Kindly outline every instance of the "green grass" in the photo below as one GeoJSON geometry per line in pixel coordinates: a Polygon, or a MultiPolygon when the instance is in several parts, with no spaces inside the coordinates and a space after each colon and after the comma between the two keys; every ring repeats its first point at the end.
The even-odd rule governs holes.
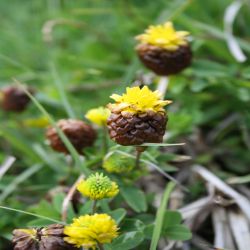
{"type": "Polygon", "coordinates": [[[175,185],[174,183],[170,182],[166,187],[165,191],[163,195],[160,207],[159,207],[157,212],[156,217],[153,234],[151,243],[150,248],[150,250],[155,250],[157,249],[158,241],[159,241],[163,225],[164,215],[167,207],[171,192],[172,192],[175,185]]]}
{"type": "MultiPolygon", "coordinates": [[[[86,176],[90,171],[98,169],[102,163],[101,134],[94,146],[88,150],[82,160],[62,132],[58,131],[72,154],[76,167],[70,170],[64,156],[56,153],[46,144],[44,128],[26,127],[23,122],[27,119],[48,116],[52,125],[60,118],[76,118],[85,120],[84,115],[88,109],[109,103],[111,93],[122,93],[126,87],[131,85],[139,74],[149,72],[139,61],[134,49],[136,45],[135,37],[151,24],[172,20],[178,29],[189,30],[192,36],[193,63],[189,68],[177,76],[171,77],[166,98],[174,101],[168,108],[169,121],[167,130],[169,134],[167,144],[186,142],[186,146],[177,148],[178,154],[192,154],[193,162],[200,163],[219,174],[223,178],[243,176],[239,181],[248,185],[249,164],[250,116],[249,112],[250,102],[250,73],[249,60],[241,64],[236,61],[228,49],[223,28],[223,16],[226,9],[232,2],[231,0],[213,0],[209,1],[193,0],[156,1],[142,0],[86,0],[82,1],[72,0],[14,0],[10,2],[0,1],[0,88],[14,82],[13,78],[37,89],[30,107],[22,114],[6,114],[0,110],[0,166],[9,155],[18,159],[0,181],[0,212],[2,219],[0,223],[0,238],[10,240],[12,229],[26,226],[31,220],[30,215],[36,214],[40,218],[48,217],[57,221],[61,214],[57,210],[43,213],[41,204],[50,190],[61,185],[71,186],[82,171],[86,176]],[[55,23],[47,37],[52,38],[51,42],[45,41],[44,27],[50,27],[51,22],[55,23]],[[16,216],[11,212],[2,207],[18,212],[16,216]],[[236,119],[229,122],[232,115],[236,119]]],[[[246,57],[250,56],[249,4],[246,0],[234,24],[234,34],[246,57]]],[[[135,244],[134,249],[149,249],[150,243],[143,235],[144,229],[151,223],[137,219],[129,220],[124,221],[121,227],[128,230],[134,238],[135,244]]],[[[159,156],[168,154],[171,149],[149,147],[142,162],[147,162],[150,157],[161,164],[176,164],[159,156]]],[[[200,197],[206,192],[204,187],[188,182],[187,187],[191,192],[185,199],[185,203],[200,197]]],[[[156,212],[150,204],[151,194],[146,194],[144,198],[148,204],[148,217],[155,216],[156,212]]],[[[152,249],[156,249],[161,226],[155,228],[154,242],[152,249]]],[[[112,204],[116,210],[124,200],[120,195],[112,204]]],[[[133,149],[125,148],[124,153],[133,155],[133,149]]],[[[151,85],[152,89],[156,87],[157,79],[151,85]]],[[[135,179],[131,177],[129,181],[131,186],[135,179]]],[[[177,162],[177,170],[182,171],[177,162]]],[[[123,239],[114,244],[122,244],[123,239]]],[[[186,167],[192,166],[190,161],[186,167]]]]}

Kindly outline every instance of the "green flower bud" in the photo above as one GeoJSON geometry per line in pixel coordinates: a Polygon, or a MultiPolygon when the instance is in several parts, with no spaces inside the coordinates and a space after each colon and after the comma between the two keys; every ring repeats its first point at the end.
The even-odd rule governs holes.
{"type": "Polygon", "coordinates": [[[135,166],[135,159],[126,156],[118,153],[117,153],[114,152],[110,153],[104,158],[103,167],[107,172],[112,173],[127,173],[131,171],[135,166]]]}
{"type": "Polygon", "coordinates": [[[83,195],[93,200],[98,200],[106,198],[111,198],[115,196],[116,196],[119,191],[119,189],[116,183],[111,181],[107,176],[105,176],[101,173],[95,173],[85,180],[81,181],[78,185],[77,188],[80,192],[83,195]]]}

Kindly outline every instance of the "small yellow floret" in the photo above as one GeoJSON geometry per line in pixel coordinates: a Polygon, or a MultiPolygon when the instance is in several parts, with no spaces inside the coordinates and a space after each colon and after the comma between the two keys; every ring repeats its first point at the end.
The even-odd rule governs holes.
{"type": "Polygon", "coordinates": [[[86,113],[85,117],[92,122],[98,125],[103,126],[101,125],[106,125],[108,117],[110,116],[110,110],[106,108],[102,107],[98,107],[100,108],[91,109],[86,113]]]}
{"type": "Polygon", "coordinates": [[[28,119],[24,120],[24,125],[28,127],[40,128],[44,128],[48,126],[50,123],[48,118],[43,116],[41,117],[32,119],[28,119]]]}
{"type": "Polygon", "coordinates": [[[116,103],[114,104],[110,104],[109,107],[111,110],[124,111],[132,113],[141,113],[149,111],[160,112],[160,111],[164,111],[163,107],[168,104],[172,102],[168,100],[161,100],[161,95],[159,91],[157,90],[153,92],[146,86],[145,86],[141,89],[138,87],[126,88],[126,93],[122,95],[120,95],[114,94],[110,97],[116,101],[116,103]]]}
{"type": "Polygon", "coordinates": [[[78,184],[77,188],[81,194],[93,200],[98,200],[106,198],[111,198],[117,195],[119,191],[118,185],[114,182],[113,182],[106,176],[105,176],[101,173],[97,173],[92,175],[87,179],[82,181],[78,184]]]}
{"type": "Polygon", "coordinates": [[[173,26],[172,22],[166,22],[165,24],[153,26],[153,25],[149,26],[149,27],[145,32],[145,33],[138,36],[135,38],[138,40],[142,43],[147,44],[154,45],[168,50],[173,51],[177,50],[180,46],[188,44],[187,37],[190,33],[186,31],[176,31],[173,26]]]}
{"type": "Polygon", "coordinates": [[[72,224],[68,226],[65,226],[64,233],[66,236],[64,239],[65,241],[78,247],[84,247],[84,249],[95,249],[98,243],[102,244],[111,243],[112,240],[118,236],[118,228],[115,221],[107,214],[95,214],[93,215],[88,215],[82,216],[74,219],[72,224]]]}

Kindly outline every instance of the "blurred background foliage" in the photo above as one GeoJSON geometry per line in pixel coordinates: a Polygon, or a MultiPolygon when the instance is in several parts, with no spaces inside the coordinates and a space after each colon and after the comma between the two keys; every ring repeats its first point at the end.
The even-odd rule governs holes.
{"type": "MultiPolygon", "coordinates": [[[[192,47],[194,55],[192,66],[177,76],[172,76],[166,97],[174,102],[168,109],[169,118],[167,142],[186,142],[186,147],[178,153],[184,153],[192,157],[192,161],[184,166],[188,168],[192,162],[201,163],[223,178],[248,175],[249,171],[250,153],[250,71],[249,60],[239,64],[232,55],[227,46],[223,23],[223,18],[226,8],[233,2],[229,0],[213,0],[209,1],[193,0],[154,1],[148,0],[83,0],[42,0],[13,0],[9,2],[0,1],[0,87],[13,83],[13,77],[31,86],[36,90],[36,97],[55,119],[69,117],[60,93],[64,89],[71,107],[77,118],[83,119],[86,111],[90,108],[105,105],[110,101],[109,96],[115,92],[120,93],[135,81],[137,76],[148,72],[138,60],[134,50],[136,44],[134,37],[142,32],[148,25],[171,20],[175,23],[176,28],[189,31],[192,35],[192,47]]],[[[18,158],[14,165],[0,181],[0,204],[28,211],[35,211],[55,218],[59,215],[45,204],[36,210],[36,204],[66,176],[68,169],[63,156],[53,153],[45,142],[44,129],[25,125],[25,120],[38,118],[42,115],[33,104],[23,114],[8,114],[1,111],[0,138],[0,162],[4,161],[9,154],[18,158]]],[[[241,47],[248,58],[250,54],[250,4],[246,0],[235,21],[234,32],[241,47]]],[[[0,245],[9,239],[13,228],[27,225],[31,216],[0,210],[1,217],[0,226],[0,245]]],[[[202,194],[203,188],[199,185],[190,183],[189,187],[192,192],[190,200],[202,194]]],[[[63,181],[71,185],[77,175],[76,174],[63,181]]],[[[249,177],[245,184],[249,185],[249,177]]],[[[156,84],[157,78],[152,86],[156,84]]]]}

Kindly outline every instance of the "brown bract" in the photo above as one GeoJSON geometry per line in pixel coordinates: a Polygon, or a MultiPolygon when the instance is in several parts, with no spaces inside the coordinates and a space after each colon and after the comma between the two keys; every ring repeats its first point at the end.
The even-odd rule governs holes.
{"type": "Polygon", "coordinates": [[[119,144],[124,145],[139,145],[145,143],[161,143],[163,139],[163,136],[165,132],[167,120],[167,116],[165,112],[156,112],[148,111],[150,112],[136,114],[125,112],[112,112],[107,122],[108,126],[109,132],[110,137],[119,144]]]}
{"type": "Polygon", "coordinates": [[[78,249],[69,244],[65,242],[64,241],[63,239],[65,235],[63,234],[64,226],[59,224],[53,224],[45,228],[31,229],[17,229],[13,231],[13,239],[12,241],[14,245],[14,250],[75,250],[78,249]]]}
{"type": "Polygon", "coordinates": [[[179,73],[181,71],[190,65],[192,57],[192,53],[189,45],[184,45],[179,47],[177,50],[173,51],[169,51],[169,50],[152,45],[146,44],[141,44],[136,47],[136,49],[137,53],[140,59],[146,67],[153,71],[154,72],[158,75],[165,75],[165,76],[179,73]]]}
{"type": "MultiPolygon", "coordinates": [[[[9,86],[1,90],[1,106],[3,110],[8,111],[17,112],[21,112],[25,110],[30,101],[30,99],[26,93],[25,94],[24,90],[16,86],[9,86]]],[[[33,93],[35,91],[29,88],[29,92],[33,93]]]]}
{"type": "MultiPolygon", "coordinates": [[[[78,153],[83,154],[82,150],[86,147],[91,146],[92,146],[96,138],[96,132],[91,126],[80,120],[68,119],[62,119],[64,120],[59,120],[57,123],[58,128],[60,128],[78,152],[78,153]]],[[[65,145],[59,136],[56,130],[57,129],[53,127],[49,127],[47,130],[46,134],[47,138],[49,141],[51,146],[55,151],[62,152],[66,154],[70,153],[69,152],[65,145]]]]}

